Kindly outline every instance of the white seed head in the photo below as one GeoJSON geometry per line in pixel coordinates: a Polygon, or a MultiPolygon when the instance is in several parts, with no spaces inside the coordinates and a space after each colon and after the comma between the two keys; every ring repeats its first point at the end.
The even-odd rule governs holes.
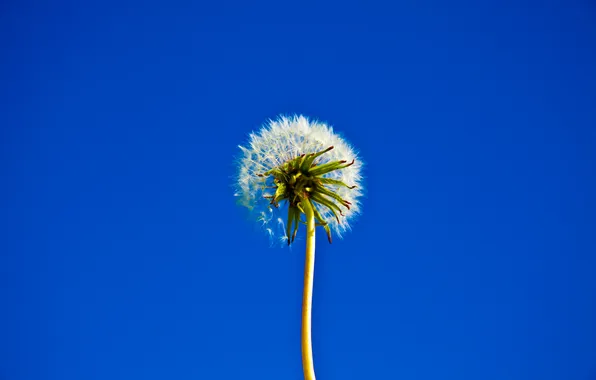
{"type": "Polygon", "coordinates": [[[350,229],[350,222],[360,211],[359,199],[362,194],[361,173],[362,163],[353,149],[345,140],[334,132],[331,126],[296,115],[289,117],[281,116],[276,120],[271,120],[258,131],[251,133],[246,146],[240,146],[241,154],[238,160],[238,171],[235,184],[236,190],[235,194],[240,204],[249,208],[271,238],[287,241],[284,231],[284,219],[287,214],[287,204],[281,204],[279,208],[272,207],[270,200],[265,196],[272,196],[275,191],[268,177],[259,176],[301,155],[319,152],[332,146],[335,148],[317,158],[316,165],[342,160],[349,162],[355,160],[354,164],[339,170],[334,170],[322,176],[340,181],[349,186],[357,186],[353,188],[335,185],[327,185],[330,189],[350,204],[350,208],[343,210],[343,216],[337,220],[329,209],[321,207],[319,210],[323,218],[340,238],[342,233],[350,229]]]}

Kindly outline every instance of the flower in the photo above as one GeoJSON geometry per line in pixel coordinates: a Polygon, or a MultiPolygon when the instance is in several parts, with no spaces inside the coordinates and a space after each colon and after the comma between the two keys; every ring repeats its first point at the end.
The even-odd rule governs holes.
{"type": "Polygon", "coordinates": [[[272,238],[279,238],[289,244],[294,240],[299,224],[303,223],[300,218],[304,210],[300,203],[306,199],[312,202],[318,225],[324,227],[331,243],[331,230],[341,237],[342,233],[350,229],[349,221],[360,212],[359,198],[362,194],[361,184],[362,178],[361,173],[362,163],[350,145],[341,137],[333,132],[332,127],[320,122],[310,120],[300,114],[289,117],[281,116],[276,120],[271,120],[258,131],[250,134],[246,146],[239,146],[242,155],[238,158],[238,169],[235,194],[240,204],[249,208],[272,238]],[[287,225],[282,216],[287,214],[287,225]]]}

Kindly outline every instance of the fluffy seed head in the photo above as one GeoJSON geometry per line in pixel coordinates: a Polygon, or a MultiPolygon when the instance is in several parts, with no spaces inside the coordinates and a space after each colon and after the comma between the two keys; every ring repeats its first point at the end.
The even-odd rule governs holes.
{"type": "MultiPolygon", "coordinates": [[[[313,204],[318,206],[319,217],[316,221],[325,228],[331,241],[329,227],[339,236],[350,228],[350,220],[360,212],[359,198],[362,194],[361,177],[362,163],[350,145],[326,124],[310,120],[301,115],[289,117],[282,116],[275,120],[271,120],[258,131],[251,133],[246,146],[240,146],[241,154],[238,160],[238,171],[235,184],[236,190],[235,194],[240,204],[249,208],[272,238],[290,243],[292,239],[284,223],[284,218],[288,215],[288,224],[292,224],[287,209],[297,205],[300,209],[299,201],[291,193],[281,194],[282,178],[286,178],[292,167],[296,168],[310,154],[319,153],[314,161],[304,173],[306,178],[313,179],[325,193],[321,194],[312,193],[313,204]],[[334,212],[333,207],[324,207],[331,198],[339,200],[339,212],[334,212]],[[285,201],[278,205],[278,198],[285,201]],[[325,163],[331,169],[325,171],[325,163]],[[321,200],[319,204],[315,203],[317,198],[321,200]]],[[[303,186],[310,192],[312,181],[303,186]]],[[[300,219],[300,212],[296,211],[298,217],[297,226],[300,219]]],[[[310,197],[311,193],[304,193],[306,197],[310,197]]],[[[293,185],[295,178],[290,180],[293,185]]]]}

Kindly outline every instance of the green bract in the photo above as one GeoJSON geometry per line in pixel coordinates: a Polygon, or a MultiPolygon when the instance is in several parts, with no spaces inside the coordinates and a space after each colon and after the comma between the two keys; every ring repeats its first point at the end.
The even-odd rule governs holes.
{"type": "Polygon", "coordinates": [[[272,200],[269,203],[275,207],[279,207],[279,202],[288,200],[288,218],[286,226],[286,235],[289,246],[294,240],[300,223],[306,223],[301,220],[301,215],[305,213],[302,202],[309,202],[314,212],[317,226],[322,226],[325,230],[330,244],[332,240],[331,232],[327,222],[323,218],[317,207],[326,207],[339,222],[339,218],[343,215],[341,206],[350,209],[351,203],[343,199],[327,185],[342,186],[352,190],[357,186],[350,186],[339,180],[323,177],[328,173],[346,168],[354,164],[354,159],[349,164],[344,160],[333,161],[318,165],[314,162],[318,157],[332,150],[333,146],[315,153],[303,154],[293,159],[287,161],[281,165],[262,174],[257,174],[261,177],[272,177],[275,191],[274,195],[268,195],[264,197],[272,200]]]}

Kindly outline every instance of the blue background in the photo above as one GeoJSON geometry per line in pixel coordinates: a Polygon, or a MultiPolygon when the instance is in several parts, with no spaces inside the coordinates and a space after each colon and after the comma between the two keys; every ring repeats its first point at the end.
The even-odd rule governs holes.
{"type": "Polygon", "coordinates": [[[356,146],[366,163],[366,197],[352,233],[328,246],[321,232],[317,252],[313,323],[315,368],[319,379],[596,379],[596,8],[588,1],[531,2],[527,1],[273,2],[125,1],[3,2],[0,8],[1,158],[0,379],[302,379],[299,335],[304,238],[291,249],[273,248],[233,198],[234,157],[250,132],[275,115],[301,113],[330,123],[356,146]]]}

